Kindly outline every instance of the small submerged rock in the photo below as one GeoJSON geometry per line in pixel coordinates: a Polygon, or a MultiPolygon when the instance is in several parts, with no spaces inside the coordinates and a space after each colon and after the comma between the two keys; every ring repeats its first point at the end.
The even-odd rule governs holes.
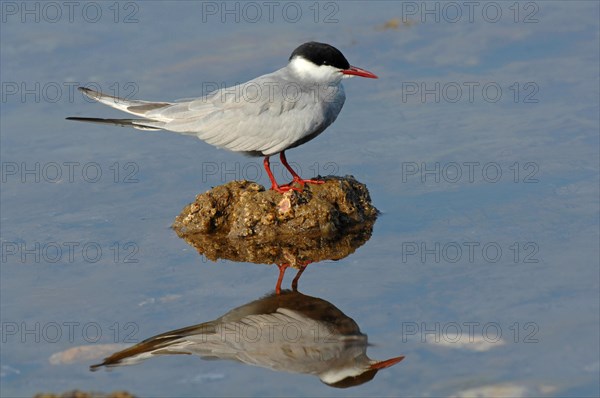
{"type": "Polygon", "coordinates": [[[233,181],[217,187],[197,196],[195,201],[184,208],[173,224],[174,231],[212,261],[222,258],[237,261],[261,263],[279,263],[284,262],[293,264],[297,261],[318,261],[326,259],[339,259],[347,256],[369,239],[378,211],[373,207],[367,187],[350,176],[342,177],[324,177],[324,184],[306,184],[302,192],[290,191],[283,194],[269,190],[256,183],[248,181],[233,181]]]}

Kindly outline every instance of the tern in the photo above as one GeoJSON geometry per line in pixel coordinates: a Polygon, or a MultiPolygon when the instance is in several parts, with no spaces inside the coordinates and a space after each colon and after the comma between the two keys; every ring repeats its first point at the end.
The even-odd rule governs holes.
{"type": "Polygon", "coordinates": [[[104,104],[140,117],[136,119],[108,119],[81,117],[70,117],[66,119],[131,127],[142,130],[165,130],[187,135],[192,135],[214,146],[254,156],[264,156],[264,166],[272,184],[271,189],[282,193],[291,190],[302,190],[305,183],[324,183],[320,180],[302,179],[288,164],[284,151],[308,142],[320,134],[335,121],[345,101],[345,96],[342,79],[354,76],[377,78],[375,74],[351,65],[340,51],[327,43],[309,42],[301,45],[293,51],[286,66],[276,71],[235,86],[220,89],[198,98],[176,102],[153,102],[120,98],[82,87],[78,88],[87,96],[104,104]],[[279,185],[271,172],[269,158],[277,153],[281,161],[294,178],[289,184],[279,185]],[[298,184],[301,188],[294,187],[294,183],[298,184]]]}
{"type": "Polygon", "coordinates": [[[361,332],[357,323],[328,301],[287,290],[279,294],[271,294],[231,310],[215,320],[171,331],[152,337],[124,350],[114,353],[101,363],[90,367],[93,372],[103,366],[110,367],[136,364],[153,357],[181,354],[196,355],[206,359],[225,359],[279,371],[314,375],[330,387],[345,388],[360,385],[373,379],[378,371],[392,366],[403,360],[404,355],[381,361],[370,359],[367,355],[368,337],[361,332]]]}

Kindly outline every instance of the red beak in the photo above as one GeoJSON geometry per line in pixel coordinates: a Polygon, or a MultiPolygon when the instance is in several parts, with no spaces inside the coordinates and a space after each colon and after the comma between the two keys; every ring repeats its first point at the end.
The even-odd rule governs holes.
{"type": "Polygon", "coordinates": [[[378,77],[374,74],[368,71],[354,66],[350,66],[347,70],[342,70],[342,73],[346,75],[354,75],[367,78],[372,78],[377,79],[378,77]]]}
{"type": "Polygon", "coordinates": [[[405,358],[404,356],[400,356],[383,361],[377,362],[371,365],[369,369],[376,369],[378,370],[386,368],[394,365],[401,361],[405,358]]]}

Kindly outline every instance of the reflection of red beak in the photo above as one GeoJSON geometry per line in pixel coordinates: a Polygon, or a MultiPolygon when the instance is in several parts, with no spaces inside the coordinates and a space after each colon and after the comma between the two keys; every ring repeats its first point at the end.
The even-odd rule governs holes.
{"type": "Polygon", "coordinates": [[[347,70],[342,70],[342,73],[346,75],[354,75],[367,78],[372,78],[377,79],[378,77],[374,74],[368,71],[354,66],[350,66],[347,70]]]}
{"type": "Polygon", "coordinates": [[[404,359],[406,357],[402,356],[397,357],[393,358],[383,361],[377,362],[371,365],[369,369],[374,369],[378,370],[390,367],[398,363],[404,359]]]}

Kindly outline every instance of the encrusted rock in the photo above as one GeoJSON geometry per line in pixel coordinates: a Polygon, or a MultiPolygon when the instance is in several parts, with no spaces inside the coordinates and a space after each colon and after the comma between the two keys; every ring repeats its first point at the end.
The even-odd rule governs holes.
{"type": "Polygon", "coordinates": [[[302,192],[290,190],[284,194],[269,190],[256,183],[248,181],[233,181],[217,187],[197,196],[195,202],[185,207],[182,212],[176,219],[173,227],[179,234],[190,234],[195,233],[219,235],[225,235],[230,238],[259,237],[266,240],[279,238],[283,235],[312,234],[316,233],[325,236],[331,236],[348,228],[376,218],[378,212],[371,204],[369,193],[365,186],[352,177],[327,177],[324,184],[307,184],[302,192]]]}
{"type": "Polygon", "coordinates": [[[212,261],[221,258],[239,261],[262,263],[293,263],[297,261],[318,261],[326,259],[339,259],[348,255],[369,239],[378,211],[372,206],[367,188],[352,177],[326,177],[323,184],[307,184],[302,192],[290,191],[283,194],[269,190],[253,182],[245,181],[233,181],[217,187],[197,196],[195,202],[185,207],[172,226],[179,235],[212,261]]]}

